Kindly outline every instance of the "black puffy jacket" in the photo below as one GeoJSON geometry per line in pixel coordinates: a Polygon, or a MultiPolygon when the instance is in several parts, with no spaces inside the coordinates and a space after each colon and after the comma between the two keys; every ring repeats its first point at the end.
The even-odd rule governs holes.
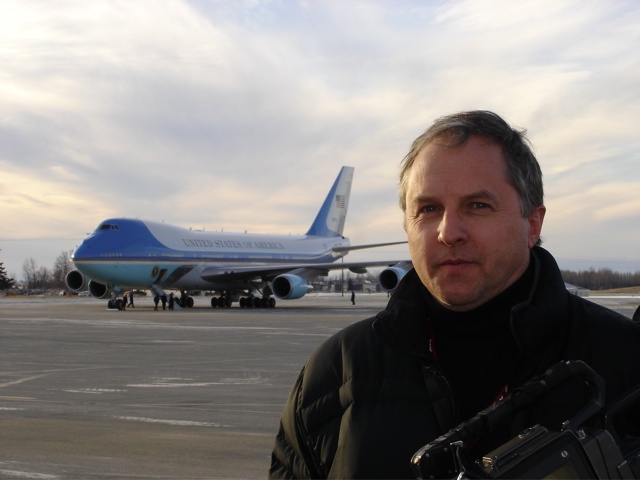
{"type": "MultiPolygon", "coordinates": [[[[416,273],[412,271],[407,274],[383,311],[375,317],[351,325],[327,340],[309,359],[292,389],[283,413],[273,452],[270,478],[414,478],[408,462],[418,449],[458,424],[455,402],[446,376],[428,350],[429,328],[424,301],[419,292],[421,285],[416,273]]],[[[511,328],[519,348],[518,377],[511,380],[510,385],[520,385],[561,360],[583,360],[606,380],[606,399],[611,401],[640,383],[640,327],[627,318],[596,304],[568,293],[555,260],[545,249],[537,247],[531,252],[534,265],[534,285],[529,299],[511,309],[511,328]]],[[[541,410],[552,416],[549,422],[563,418],[563,397],[560,402],[541,410]]]]}

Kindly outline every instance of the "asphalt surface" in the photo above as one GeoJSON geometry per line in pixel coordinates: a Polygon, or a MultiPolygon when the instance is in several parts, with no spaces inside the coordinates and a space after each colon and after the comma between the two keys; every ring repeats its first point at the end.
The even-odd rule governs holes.
{"type": "MultiPolygon", "coordinates": [[[[108,311],[105,301],[83,298],[44,299],[0,297],[0,479],[101,479],[105,478],[166,479],[265,478],[282,408],[290,388],[309,354],[325,339],[347,325],[374,314],[386,305],[388,296],[360,294],[353,307],[348,296],[308,296],[292,302],[280,301],[276,309],[211,309],[207,298],[196,298],[195,309],[156,312],[150,299],[136,299],[136,308],[125,311],[108,311]]],[[[591,298],[630,317],[640,302],[637,297],[591,298]]]]}

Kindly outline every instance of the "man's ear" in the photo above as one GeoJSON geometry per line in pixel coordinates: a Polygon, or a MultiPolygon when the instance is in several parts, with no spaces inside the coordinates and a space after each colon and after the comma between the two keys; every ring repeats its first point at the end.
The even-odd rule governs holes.
{"type": "Polygon", "coordinates": [[[543,222],[546,211],[545,205],[535,206],[531,214],[528,218],[529,229],[528,242],[529,249],[533,248],[537,244],[540,237],[543,222]]]}

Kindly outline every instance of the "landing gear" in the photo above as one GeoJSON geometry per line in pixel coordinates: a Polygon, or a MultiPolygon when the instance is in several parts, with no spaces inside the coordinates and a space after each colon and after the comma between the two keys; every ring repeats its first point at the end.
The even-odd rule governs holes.
{"type": "Polygon", "coordinates": [[[276,304],[276,300],[272,297],[264,297],[260,298],[259,297],[250,297],[241,297],[239,303],[241,308],[275,308],[276,304]]]}
{"type": "MultiPolygon", "coordinates": [[[[239,297],[239,306],[242,308],[274,308],[276,305],[276,299],[270,296],[257,297],[250,295],[251,296],[239,297]]],[[[211,306],[214,308],[228,308],[232,306],[233,302],[232,296],[230,292],[224,292],[218,297],[211,297],[211,306]]]]}
{"type": "Polygon", "coordinates": [[[212,297],[211,302],[211,306],[214,308],[226,308],[231,307],[232,303],[232,300],[230,296],[223,295],[219,297],[212,297]]]}
{"type": "Polygon", "coordinates": [[[276,300],[271,296],[273,293],[271,288],[268,284],[261,290],[259,285],[251,282],[255,290],[263,296],[257,298],[252,292],[246,297],[241,297],[239,302],[241,308],[275,308],[276,304],[276,300]]]}
{"type": "Polygon", "coordinates": [[[179,299],[176,299],[176,302],[179,302],[179,306],[183,308],[192,308],[194,305],[194,301],[192,297],[188,295],[185,291],[182,291],[179,299]]]}
{"type": "Polygon", "coordinates": [[[112,298],[108,300],[107,307],[109,309],[125,310],[125,306],[126,306],[125,302],[121,299],[112,298]]]}

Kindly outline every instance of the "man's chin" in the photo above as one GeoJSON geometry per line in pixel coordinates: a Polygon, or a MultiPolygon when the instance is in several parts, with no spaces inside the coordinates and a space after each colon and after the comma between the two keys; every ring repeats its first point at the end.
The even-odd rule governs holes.
{"type": "Polygon", "coordinates": [[[475,296],[470,296],[468,291],[463,294],[454,292],[443,292],[442,294],[434,296],[439,303],[446,308],[453,311],[468,311],[478,307],[484,303],[475,296]]]}

